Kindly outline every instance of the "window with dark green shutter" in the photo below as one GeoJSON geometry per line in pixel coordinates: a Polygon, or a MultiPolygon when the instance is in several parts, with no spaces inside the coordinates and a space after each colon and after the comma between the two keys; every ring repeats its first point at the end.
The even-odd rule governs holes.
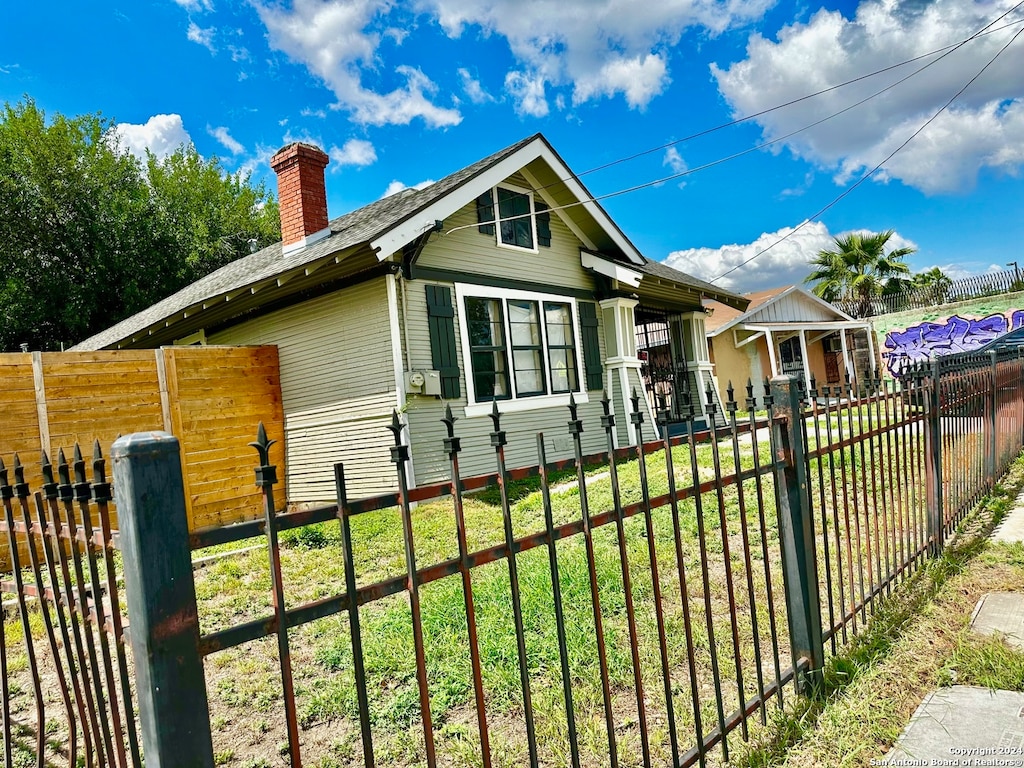
{"type": "Polygon", "coordinates": [[[494,220],[495,221],[492,191],[490,189],[476,199],[477,219],[479,223],[478,230],[481,234],[495,235],[495,230],[494,220]]]}
{"type": "Polygon", "coordinates": [[[579,302],[580,330],[583,350],[586,386],[588,390],[599,390],[603,388],[603,367],[600,354],[599,333],[596,304],[589,302],[579,302]]]}
{"type": "Polygon", "coordinates": [[[460,370],[458,366],[457,345],[454,323],[454,310],[450,288],[446,286],[425,285],[428,316],[428,327],[431,350],[432,367],[439,371],[442,397],[446,399],[458,398],[461,394],[460,381],[460,370]]]}

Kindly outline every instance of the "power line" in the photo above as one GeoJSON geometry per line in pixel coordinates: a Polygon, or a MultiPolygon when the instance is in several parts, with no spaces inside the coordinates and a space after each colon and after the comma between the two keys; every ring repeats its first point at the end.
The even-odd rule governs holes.
{"type": "Polygon", "coordinates": [[[579,177],[586,176],[629,161],[670,148],[677,145],[738,125],[779,110],[893,70],[945,51],[947,55],[967,43],[982,36],[988,35],[1019,24],[1024,20],[1017,20],[997,28],[988,29],[1024,4],[1022,0],[978,31],[958,42],[950,44],[837,84],[829,86],[820,90],[733,120],[663,144],[595,167],[579,173],[579,177]]]}
{"type": "Polygon", "coordinates": [[[984,73],[1007,48],[1024,32],[1023,28],[1016,31],[1009,41],[1001,47],[999,51],[937,111],[894,150],[870,170],[864,174],[855,182],[826,205],[813,214],[788,233],[747,259],[734,266],[722,274],[708,281],[714,283],[719,280],[744,266],[789,238],[816,218],[823,214],[851,193],[875,173],[922,132],[984,73]]]}
{"type": "MultiPolygon", "coordinates": [[[[701,136],[799,102],[872,76],[944,51],[941,55],[891,84],[839,110],[781,136],[709,162],[686,170],[609,193],[593,196],[564,205],[549,207],[551,211],[565,210],[590,202],[598,202],[652,187],[658,186],[724,163],[776,144],[837,117],[900,85],[953,53],[958,49],[984,35],[1020,24],[1023,20],[1019,20],[995,29],[988,29],[1024,4],[1024,0],[1021,1],[968,37],[956,43],[900,63],[831,87],[741,119],[694,135],[701,136]]],[[[507,217],[496,216],[493,220],[457,226],[445,231],[445,235],[484,224],[496,224],[528,217],[530,213],[507,217]]],[[[668,147],[688,139],[682,139],[604,165],[578,175],[585,175],[668,147]]],[[[764,252],[762,251],[714,280],[720,279],[764,252]]],[[[543,186],[544,189],[564,181],[564,179],[543,186]]],[[[779,243],[773,243],[767,250],[779,243]]]]}

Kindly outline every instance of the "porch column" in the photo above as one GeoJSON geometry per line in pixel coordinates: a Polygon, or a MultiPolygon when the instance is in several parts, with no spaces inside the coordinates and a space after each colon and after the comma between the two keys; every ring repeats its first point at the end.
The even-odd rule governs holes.
{"type": "MultiPolygon", "coordinates": [[[[600,301],[603,315],[606,350],[605,366],[607,377],[607,392],[610,399],[612,412],[618,415],[618,428],[613,435],[616,447],[620,447],[619,430],[625,426],[628,442],[635,442],[636,430],[628,416],[631,410],[629,399],[635,386],[639,392],[643,388],[640,374],[641,362],[637,356],[634,311],[639,302],[634,298],[616,297],[600,301]]],[[[640,402],[648,404],[648,412],[645,419],[646,424],[655,424],[654,415],[645,395],[640,402]]]]}
{"type": "Polygon", "coordinates": [[[773,334],[770,329],[765,329],[765,337],[766,339],[772,377],[780,375],[777,362],[773,334]]]}
{"type": "Polygon", "coordinates": [[[808,348],[806,338],[806,330],[801,328],[799,331],[799,336],[801,348],[805,385],[806,391],[809,391],[810,387],[811,376],[809,362],[808,348]]]}
{"type": "Polygon", "coordinates": [[[846,376],[852,380],[853,374],[847,342],[847,330],[845,327],[841,329],[840,335],[842,352],[846,376]]]}
{"type": "MultiPolygon", "coordinates": [[[[707,383],[712,379],[714,367],[710,361],[705,327],[706,313],[702,310],[680,314],[686,330],[687,325],[689,330],[689,343],[684,343],[684,354],[688,349],[692,349],[692,359],[685,360],[687,372],[693,372],[698,390],[695,403],[699,406],[698,410],[701,416],[707,416],[707,406],[706,399],[707,383]]],[[[723,409],[719,408],[719,413],[723,413],[723,409]]],[[[717,393],[717,385],[714,391],[717,393]]]]}
{"type": "Polygon", "coordinates": [[[873,369],[879,366],[878,361],[876,357],[874,339],[873,325],[870,322],[865,325],[865,331],[867,336],[871,365],[873,369]]]}

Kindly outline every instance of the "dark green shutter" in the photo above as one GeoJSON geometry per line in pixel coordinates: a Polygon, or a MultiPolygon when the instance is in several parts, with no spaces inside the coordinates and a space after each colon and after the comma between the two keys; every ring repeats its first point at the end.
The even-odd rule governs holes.
{"type": "Polygon", "coordinates": [[[439,370],[442,396],[445,400],[461,397],[460,374],[457,356],[457,344],[454,325],[454,309],[452,304],[451,289],[445,286],[425,285],[428,316],[428,326],[433,369],[439,370]]]}
{"type": "Polygon", "coordinates": [[[492,192],[489,189],[487,192],[479,196],[476,200],[477,218],[479,222],[483,222],[478,227],[478,232],[494,236],[495,232],[494,220],[495,220],[492,192]]]}
{"type": "Polygon", "coordinates": [[[586,386],[588,390],[599,390],[603,388],[603,367],[600,354],[598,322],[596,304],[589,302],[581,302],[578,304],[580,317],[581,339],[583,348],[586,386]]]}
{"type": "Polygon", "coordinates": [[[541,202],[535,202],[537,239],[539,246],[550,247],[551,243],[550,216],[551,216],[548,206],[541,202]]]}

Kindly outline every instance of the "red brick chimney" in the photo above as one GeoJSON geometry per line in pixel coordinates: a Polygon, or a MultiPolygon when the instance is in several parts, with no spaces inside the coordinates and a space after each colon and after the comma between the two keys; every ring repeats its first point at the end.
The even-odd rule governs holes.
{"type": "Polygon", "coordinates": [[[316,146],[296,141],[280,149],[271,159],[270,164],[277,175],[283,251],[287,253],[321,240],[330,234],[327,211],[324,170],[330,158],[316,146]]]}

